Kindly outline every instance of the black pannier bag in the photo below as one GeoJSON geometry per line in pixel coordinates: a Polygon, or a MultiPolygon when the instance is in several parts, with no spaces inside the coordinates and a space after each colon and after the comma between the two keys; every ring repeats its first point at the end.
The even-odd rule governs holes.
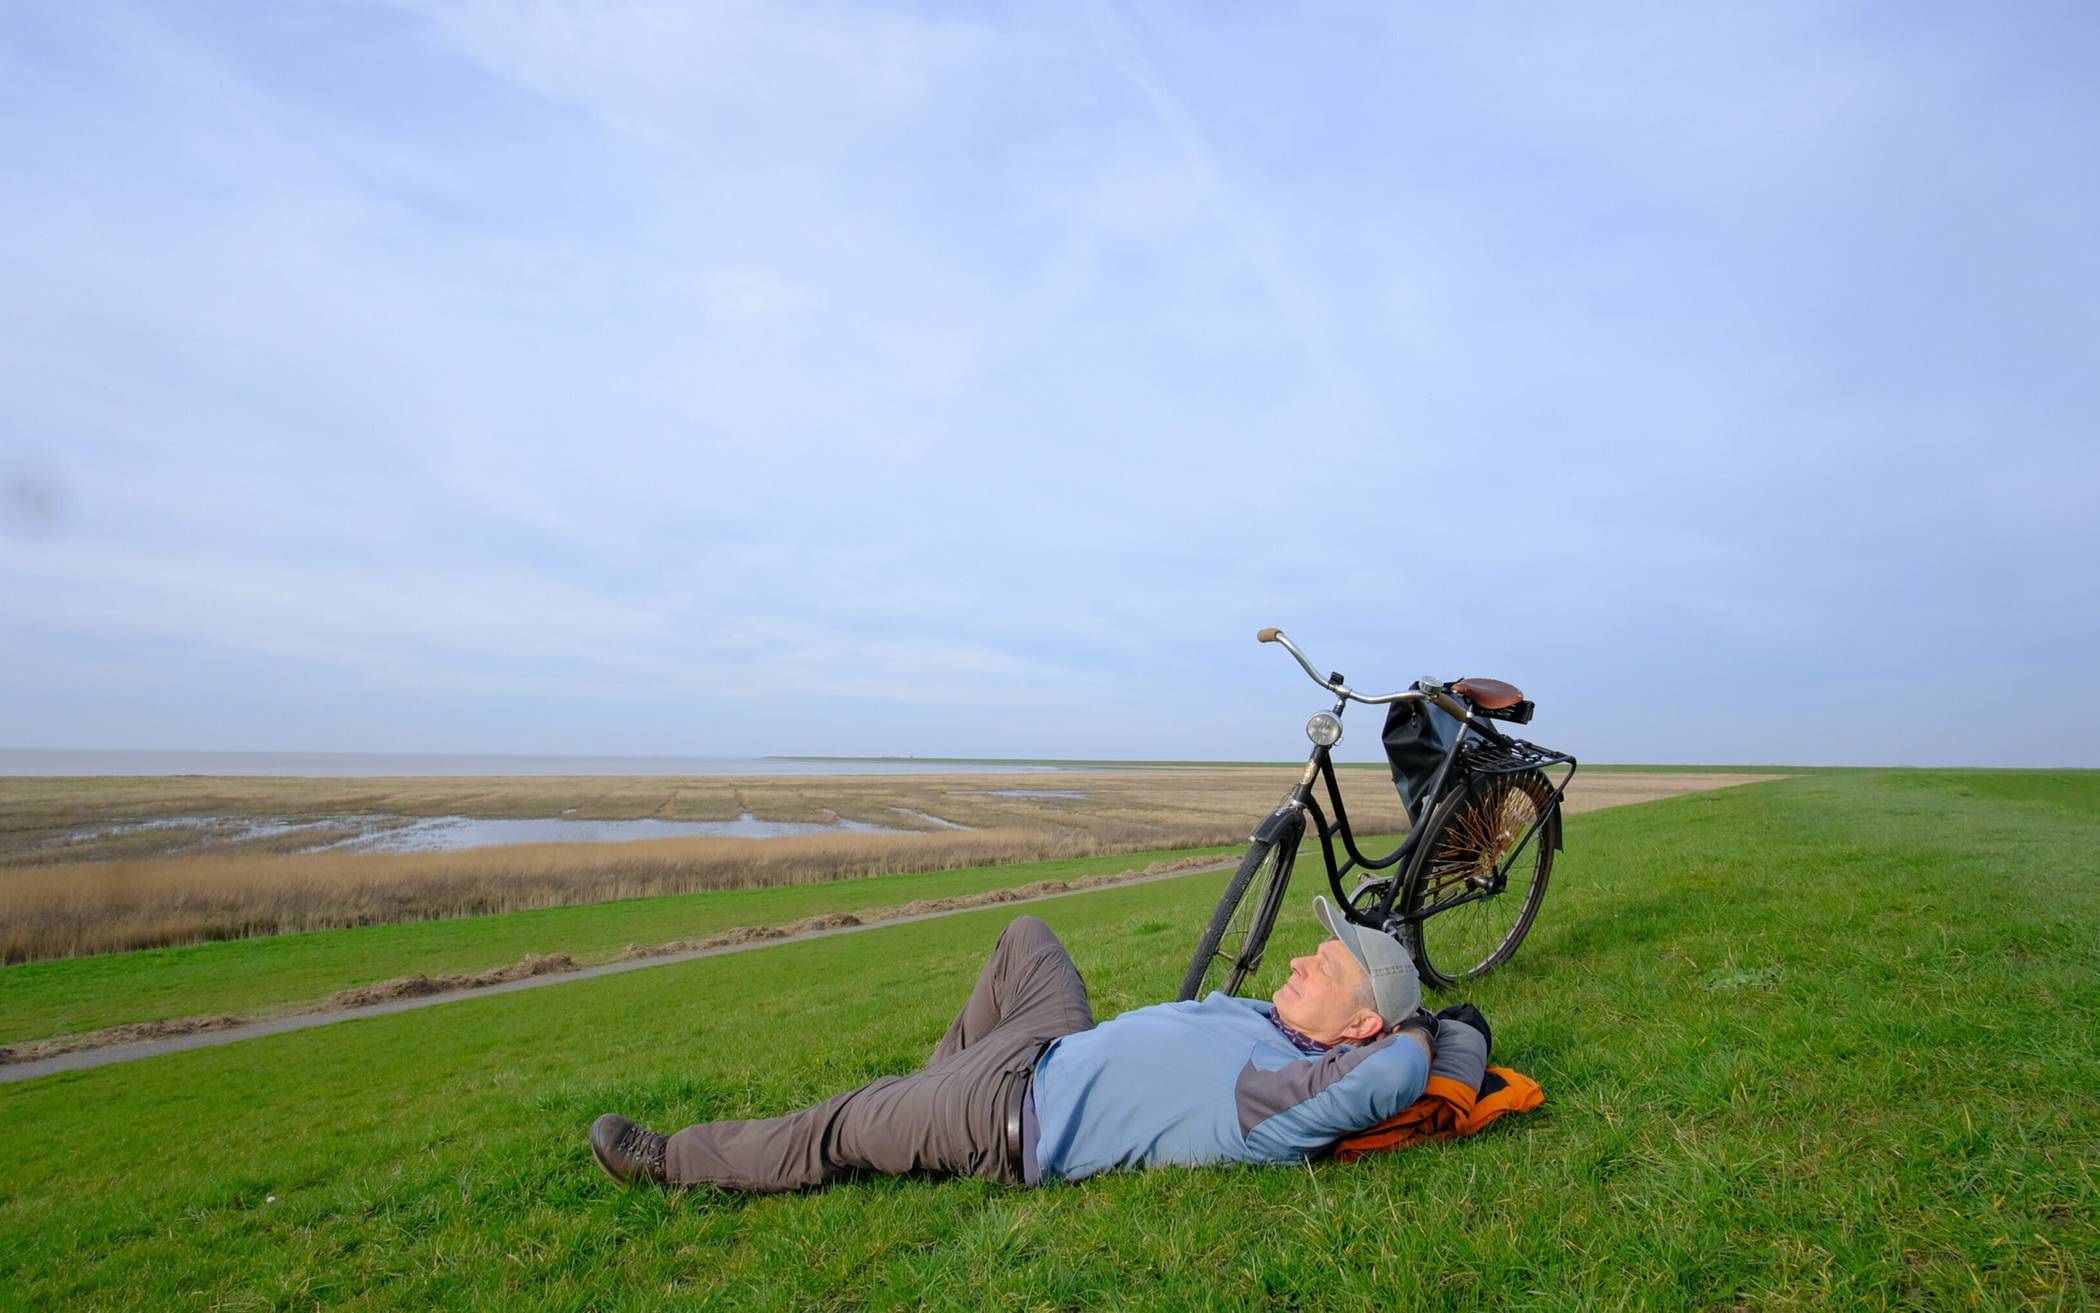
{"type": "Polygon", "coordinates": [[[1422,825],[1438,769],[1461,729],[1459,720],[1427,701],[1407,701],[1390,705],[1381,737],[1391,766],[1395,786],[1407,808],[1412,825],[1422,825]]]}

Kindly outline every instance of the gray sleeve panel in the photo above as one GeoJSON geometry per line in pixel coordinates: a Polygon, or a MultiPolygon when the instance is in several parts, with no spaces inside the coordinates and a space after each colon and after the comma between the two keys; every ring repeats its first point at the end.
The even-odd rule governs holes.
{"type": "Polygon", "coordinates": [[[1477,1091],[1483,1082],[1487,1063],[1488,1047],[1486,1038],[1474,1027],[1453,1020],[1440,1020],[1437,1024],[1435,1052],[1430,1075],[1455,1080],[1477,1091]]]}
{"type": "Polygon", "coordinates": [[[1234,1088],[1239,1123],[1244,1137],[1263,1122],[1310,1099],[1349,1074],[1358,1064],[1401,1037],[1390,1035],[1366,1045],[1332,1049],[1323,1054],[1288,1063],[1274,1070],[1262,1070],[1250,1060],[1239,1074],[1234,1088]]]}

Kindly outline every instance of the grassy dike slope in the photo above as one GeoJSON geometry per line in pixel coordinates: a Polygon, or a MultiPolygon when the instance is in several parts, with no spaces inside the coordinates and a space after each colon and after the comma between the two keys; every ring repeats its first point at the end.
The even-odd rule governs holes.
{"type": "MultiPolygon", "coordinates": [[[[971,1182],[870,1179],[806,1197],[616,1190],[590,1166],[581,1136],[594,1113],[617,1108],[659,1124],[784,1111],[853,1083],[916,1065],[940,1033],[1009,912],[992,910],[0,1087],[0,1299],[31,1307],[596,1309],[674,1307],[1537,1307],[2088,1308],[2100,1294],[2100,1104],[2093,1035],[2100,1006],[2100,776],[1910,774],[1806,778],[1576,817],[1541,924],[1511,967],[1470,991],[1497,1026],[1498,1058],[1541,1079],[1548,1106],[1467,1143],[1420,1148],[1345,1168],[1161,1170],[1021,1193],[971,1182]]],[[[1038,904],[1072,946],[1104,1017],[1165,995],[1219,877],[1204,876],[1038,904]]],[[[1311,940],[1301,903],[1285,937],[1311,940]]]]}

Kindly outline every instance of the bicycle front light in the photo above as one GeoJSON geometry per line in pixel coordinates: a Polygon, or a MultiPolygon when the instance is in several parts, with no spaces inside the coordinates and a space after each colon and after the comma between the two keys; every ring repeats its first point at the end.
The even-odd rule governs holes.
{"type": "Polygon", "coordinates": [[[1308,721],[1305,728],[1309,739],[1316,745],[1330,748],[1338,743],[1342,737],[1342,726],[1339,718],[1331,713],[1323,711],[1315,714],[1308,721]]]}

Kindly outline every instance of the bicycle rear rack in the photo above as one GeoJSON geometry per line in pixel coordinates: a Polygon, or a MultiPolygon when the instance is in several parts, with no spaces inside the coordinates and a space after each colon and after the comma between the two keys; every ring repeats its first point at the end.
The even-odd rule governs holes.
{"type": "Polygon", "coordinates": [[[1470,739],[1460,747],[1456,765],[1469,775],[1490,775],[1511,774],[1529,770],[1545,771],[1548,767],[1564,765],[1568,768],[1556,784],[1547,777],[1557,796],[1563,793],[1577,766],[1576,758],[1570,754],[1546,748],[1528,741],[1504,736],[1498,740],[1483,736],[1470,739]]]}

